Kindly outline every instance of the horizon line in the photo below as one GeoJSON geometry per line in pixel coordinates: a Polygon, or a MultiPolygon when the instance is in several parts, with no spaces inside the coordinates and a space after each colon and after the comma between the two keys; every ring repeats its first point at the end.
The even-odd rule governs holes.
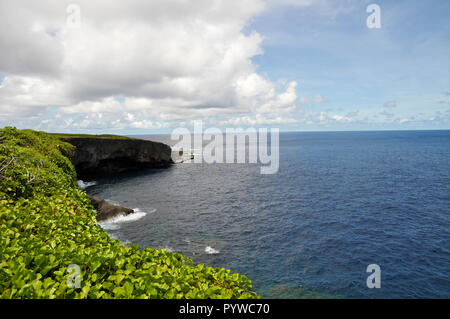
{"type": "MultiPolygon", "coordinates": [[[[278,132],[281,134],[286,133],[336,133],[343,132],[341,133],[349,132],[347,133],[354,132],[402,132],[433,131],[450,131],[450,128],[446,129],[384,129],[350,130],[320,130],[298,131],[282,131],[278,132]]],[[[123,136],[134,136],[157,135],[170,135],[170,133],[146,133],[142,134],[127,134],[123,136]]],[[[102,134],[113,134],[111,133],[99,133],[102,134]]],[[[226,134],[226,132],[222,133],[226,134]]],[[[85,133],[88,134],[90,133],[85,133]]]]}

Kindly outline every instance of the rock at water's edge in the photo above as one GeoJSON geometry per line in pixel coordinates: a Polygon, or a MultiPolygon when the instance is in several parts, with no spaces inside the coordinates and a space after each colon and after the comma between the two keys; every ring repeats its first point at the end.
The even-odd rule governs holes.
{"type": "Polygon", "coordinates": [[[124,172],[150,168],[162,168],[170,166],[173,162],[171,156],[171,147],[162,143],[145,140],[135,139],[108,139],[77,137],[60,138],[76,147],[75,152],[71,159],[79,178],[105,176],[113,175],[124,172]]]}
{"type": "Polygon", "coordinates": [[[103,221],[117,216],[124,215],[132,214],[135,210],[127,208],[121,206],[113,205],[98,197],[86,194],[86,196],[90,199],[93,206],[97,213],[96,217],[97,221],[103,221]]]}

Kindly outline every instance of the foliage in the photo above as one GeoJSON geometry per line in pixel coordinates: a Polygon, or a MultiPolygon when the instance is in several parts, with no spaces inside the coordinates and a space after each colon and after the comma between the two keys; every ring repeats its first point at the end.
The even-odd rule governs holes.
{"type": "Polygon", "coordinates": [[[73,147],[46,133],[7,127],[0,131],[0,297],[5,298],[259,298],[252,290],[251,281],[241,274],[231,274],[229,270],[195,265],[191,259],[177,253],[171,253],[163,249],[144,248],[132,245],[128,247],[115,240],[110,239],[106,232],[96,223],[94,211],[84,192],[77,188],[74,168],[66,156],[73,151],[73,147]],[[72,288],[68,266],[73,264],[79,265],[81,272],[81,286],[72,288]]]}
{"type": "Polygon", "coordinates": [[[59,138],[88,138],[107,139],[118,139],[122,140],[135,139],[133,138],[124,136],[109,134],[91,135],[93,134],[80,134],[60,133],[46,133],[52,135],[59,138]]]}

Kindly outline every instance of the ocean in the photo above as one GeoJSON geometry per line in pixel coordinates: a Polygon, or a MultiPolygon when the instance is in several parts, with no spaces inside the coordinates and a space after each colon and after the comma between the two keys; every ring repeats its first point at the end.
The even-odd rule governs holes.
{"type": "MultiPolygon", "coordinates": [[[[368,132],[317,132],[281,133],[279,141],[279,169],[277,174],[261,176],[259,164],[196,164],[188,162],[176,164],[168,169],[147,170],[98,180],[87,188],[87,192],[123,206],[137,209],[137,213],[102,223],[112,238],[144,247],[160,247],[189,256],[197,263],[226,268],[244,274],[252,280],[254,290],[265,298],[450,298],[450,131],[372,131],[368,132]],[[378,264],[381,270],[381,288],[368,288],[366,281],[369,274],[366,270],[369,264],[378,264]]],[[[172,146],[176,143],[165,134],[139,137],[164,142],[172,146]]]]}

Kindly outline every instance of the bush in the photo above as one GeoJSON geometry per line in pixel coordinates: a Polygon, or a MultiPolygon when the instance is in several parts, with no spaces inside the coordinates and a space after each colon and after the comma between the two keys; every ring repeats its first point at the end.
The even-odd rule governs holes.
{"type": "Polygon", "coordinates": [[[76,173],[67,156],[73,152],[73,147],[46,133],[7,127],[0,130],[0,232],[1,236],[0,251],[0,298],[259,298],[253,291],[250,280],[243,275],[233,274],[228,270],[195,265],[192,260],[180,254],[152,248],[139,249],[138,245],[124,246],[119,241],[110,239],[106,232],[97,224],[94,211],[84,192],[76,188],[76,173]],[[72,276],[69,265],[79,265],[81,286],[71,288],[72,276]]]}

